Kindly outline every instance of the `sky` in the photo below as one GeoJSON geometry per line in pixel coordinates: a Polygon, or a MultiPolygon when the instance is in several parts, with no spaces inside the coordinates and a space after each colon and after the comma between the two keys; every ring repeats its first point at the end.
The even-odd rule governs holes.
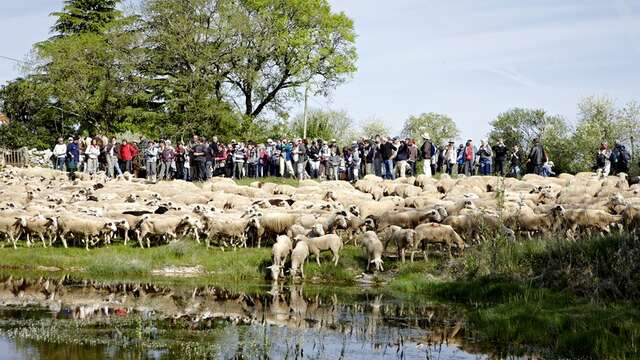
{"type": "MultiPolygon", "coordinates": [[[[334,11],[342,11],[354,20],[357,36],[358,72],[326,98],[311,98],[311,107],[346,110],[356,122],[376,117],[385,122],[395,135],[399,133],[405,118],[430,111],[445,114],[456,120],[462,139],[484,137],[490,128],[489,122],[502,112],[514,107],[542,108],[553,114],[558,114],[574,122],[577,117],[577,103],[587,95],[610,96],[620,105],[633,100],[640,101],[640,0],[539,0],[529,1],[483,0],[458,0],[454,1],[408,0],[381,1],[363,0],[330,0],[334,11]]],[[[0,0],[0,33],[2,37],[0,55],[24,60],[33,43],[46,39],[53,20],[48,14],[62,8],[62,0],[36,0],[16,1],[0,0]]],[[[14,62],[0,58],[0,85],[21,74],[14,62]]],[[[300,112],[303,104],[293,104],[292,113],[300,112]]]]}

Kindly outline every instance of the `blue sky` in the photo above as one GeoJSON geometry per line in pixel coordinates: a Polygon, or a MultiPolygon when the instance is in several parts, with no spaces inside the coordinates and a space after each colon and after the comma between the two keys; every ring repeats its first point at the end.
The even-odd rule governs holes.
{"type": "MultiPolygon", "coordinates": [[[[640,0],[593,1],[587,0],[547,1],[462,0],[450,1],[406,0],[382,1],[360,0],[330,0],[335,11],[343,11],[354,19],[358,36],[359,70],[347,84],[341,86],[328,98],[312,98],[311,106],[347,110],[356,121],[374,117],[384,120],[394,132],[399,132],[403,122],[409,115],[432,111],[447,114],[455,120],[462,131],[462,137],[478,139],[487,133],[490,121],[498,114],[512,107],[540,107],[573,121],[576,117],[577,103],[582,97],[593,95],[607,95],[617,100],[619,104],[632,100],[640,100],[640,0]]],[[[48,31],[53,21],[47,14],[62,8],[62,0],[4,1],[0,2],[2,43],[0,55],[22,59],[28,54],[31,44],[48,37],[48,31]]],[[[19,69],[10,61],[0,59],[0,84],[19,75],[19,69]]],[[[302,109],[301,103],[292,107],[294,113],[302,109]]]]}

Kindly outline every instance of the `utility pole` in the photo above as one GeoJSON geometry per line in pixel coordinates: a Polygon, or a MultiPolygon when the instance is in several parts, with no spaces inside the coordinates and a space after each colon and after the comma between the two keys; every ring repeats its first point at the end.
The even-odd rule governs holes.
{"type": "Polygon", "coordinates": [[[305,87],[305,91],[304,98],[305,98],[304,102],[303,123],[303,139],[307,139],[307,120],[308,102],[308,98],[309,82],[307,82],[305,87]]]}

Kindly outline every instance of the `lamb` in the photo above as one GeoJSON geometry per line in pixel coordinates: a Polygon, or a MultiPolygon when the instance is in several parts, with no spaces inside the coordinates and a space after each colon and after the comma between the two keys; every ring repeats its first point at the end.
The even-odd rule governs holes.
{"type": "Polygon", "coordinates": [[[223,218],[217,217],[215,218],[207,218],[207,224],[205,229],[205,233],[207,237],[206,242],[207,249],[208,247],[209,249],[211,240],[215,236],[224,236],[231,239],[232,243],[232,246],[240,245],[246,247],[246,234],[249,224],[248,226],[250,220],[245,218],[236,219],[230,218],[223,218]]]}
{"type": "Polygon", "coordinates": [[[334,266],[337,266],[339,258],[339,253],[343,246],[343,242],[339,236],[335,234],[329,234],[320,237],[314,238],[309,238],[305,236],[301,235],[298,236],[299,239],[306,242],[309,248],[310,253],[315,254],[318,265],[320,265],[320,260],[319,258],[321,251],[329,250],[333,253],[333,258],[334,266]]]}
{"type": "Polygon", "coordinates": [[[466,245],[464,242],[451,226],[433,223],[426,223],[415,228],[415,235],[414,250],[411,255],[411,261],[413,262],[415,251],[420,245],[422,245],[425,262],[427,259],[427,253],[426,248],[429,243],[439,243],[447,246],[449,256],[451,259],[451,246],[455,244],[458,248],[460,254],[462,254],[466,245]]]}
{"type": "Polygon", "coordinates": [[[281,275],[284,276],[284,272],[283,271],[287,256],[289,255],[292,250],[293,246],[291,239],[286,235],[281,235],[277,237],[276,242],[272,247],[273,264],[279,267],[281,271],[281,275]]]}
{"type": "Polygon", "coordinates": [[[313,225],[311,229],[308,229],[303,226],[299,224],[293,224],[287,233],[287,237],[288,236],[295,239],[297,235],[304,235],[308,237],[317,237],[325,235],[324,229],[322,224],[317,224],[313,225]]]}
{"type": "MultiPolygon", "coordinates": [[[[560,225],[560,222],[565,213],[565,209],[561,205],[557,205],[552,208],[550,212],[545,214],[536,214],[531,211],[522,211],[518,216],[517,220],[518,222],[519,230],[526,232],[528,237],[531,237],[531,233],[542,233],[548,231],[556,231],[560,225]]],[[[526,207],[522,210],[530,208],[526,207]]]]}
{"type": "Polygon", "coordinates": [[[259,213],[250,218],[248,225],[252,228],[255,228],[258,246],[260,247],[263,236],[279,235],[286,234],[289,228],[296,223],[298,217],[296,214],[282,213],[267,213],[265,214],[259,213]]]}
{"type": "Polygon", "coordinates": [[[296,245],[291,254],[291,266],[290,273],[293,278],[297,275],[298,268],[303,279],[305,277],[304,272],[304,264],[306,260],[309,255],[309,247],[305,241],[297,241],[296,245]]]}
{"type": "Polygon", "coordinates": [[[367,272],[369,269],[371,263],[375,264],[376,271],[382,271],[384,270],[382,265],[383,263],[382,259],[381,259],[383,251],[383,245],[374,231],[366,231],[361,237],[361,241],[362,245],[365,249],[367,254],[367,272]]]}
{"type": "Polygon", "coordinates": [[[389,242],[395,242],[397,251],[398,258],[400,258],[403,264],[405,262],[405,258],[406,250],[414,247],[415,235],[415,230],[411,229],[404,229],[398,226],[393,225],[387,228],[383,233],[384,243],[383,252],[386,251],[389,242]]]}

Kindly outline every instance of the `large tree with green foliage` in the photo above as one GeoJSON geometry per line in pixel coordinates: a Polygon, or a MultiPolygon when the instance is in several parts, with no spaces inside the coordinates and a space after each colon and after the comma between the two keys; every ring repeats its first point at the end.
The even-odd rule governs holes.
{"type": "Polygon", "coordinates": [[[578,105],[578,113],[579,117],[575,133],[571,142],[574,148],[574,158],[575,171],[589,170],[595,161],[595,156],[602,142],[606,142],[612,147],[615,142],[619,142],[631,148],[635,148],[635,141],[638,136],[640,128],[640,108],[637,103],[631,102],[621,108],[617,108],[614,100],[607,97],[592,96],[583,99],[578,105]]]}
{"type": "Polygon", "coordinates": [[[54,12],[50,15],[57,17],[57,20],[52,28],[53,32],[61,36],[75,35],[85,33],[91,33],[98,34],[103,33],[108,30],[112,22],[121,16],[121,12],[116,7],[121,0],[66,0],[63,11],[59,12],[54,12]]]}
{"type": "Polygon", "coordinates": [[[425,133],[429,133],[430,136],[433,143],[438,145],[443,144],[449,140],[454,140],[458,137],[460,133],[454,121],[449,116],[432,112],[410,117],[405,122],[401,132],[401,136],[416,139],[421,139],[421,136],[425,133]]]}
{"type": "Polygon", "coordinates": [[[564,118],[560,116],[548,114],[544,109],[538,109],[514,108],[498,115],[496,119],[491,122],[491,131],[489,137],[490,143],[496,143],[498,139],[502,138],[507,146],[510,148],[517,144],[525,152],[530,150],[533,139],[539,138],[544,146],[549,159],[553,161],[557,171],[569,171],[572,167],[572,157],[567,155],[571,152],[569,138],[571,134],[571,129],[564,118]]]}

